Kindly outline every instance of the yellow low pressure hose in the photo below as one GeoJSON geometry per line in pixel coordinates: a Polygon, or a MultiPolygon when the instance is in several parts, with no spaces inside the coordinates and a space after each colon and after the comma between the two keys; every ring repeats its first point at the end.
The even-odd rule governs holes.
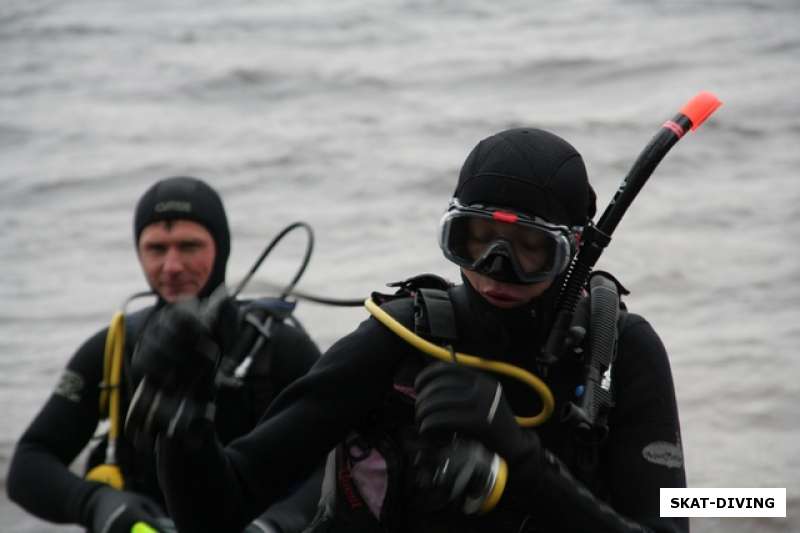
{"type": "Polygon", "coordinates": [[[118,311],[113,316],[106,339],[104,357],[104,374],[100,396],[100,413],[108,416],[110,423],[106,453],[106,462],[93,468],[87,475],[86,479],[105,483],[116,489],[121,490],[124,486],[124,480],[120,469],[116,462],[116,447],[119,435],[120,415],[120,388],[121,370],[124,351],[125,333],[125,326],[124,313],[118,311]]]}
{"type": "Polygon", "coordinates": [[[507,376],[521,381],[537,392],[542,404],[542,410],[537,415],[530,417],[516,417],[518,424],[524,427],[533,427],[544,423],[552,414],[554,407],[554,399],[552,393],[546,384],[533,374],[521,368],[503,362],[488,360],[472,355],[456,352],[451,352],[444,348],[422,338],[404,326],[376,304],[372,299],[368,298],[364,304],[367,310],[379,321],[404,340],[419,350],[437,359],[448,362],[453,362],[507,376]]]}
{"type": "Polygon", "coordinates": [[[124,353],[125,331],[125,326],[124,313],[117,311],[112,319],[106,344],[106,352],[111,352],[111,375],[108,384],[110,395],[109,401],[110,437],[116,442],[119,435],[120,413],[120,384],[122,361],[124,353]]]}

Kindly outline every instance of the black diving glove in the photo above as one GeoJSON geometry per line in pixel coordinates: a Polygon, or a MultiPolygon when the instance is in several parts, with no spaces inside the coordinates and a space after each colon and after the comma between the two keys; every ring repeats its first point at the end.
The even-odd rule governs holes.
{"type": "Polygon", "coordinates": [[[412,508],[422,511],[433,512],[449,508],[455,508],[466,514],[476,514],[488,511],[486,505],[491,499],[497,488],[499,472],[501,468],[501,461],[497,454],[491,452],[477,441],[455,438],[446,446],[418,451],[412,462],[413,482],[412,508]]]}
{"type": "Polygon", "coordinates": [[[223,294],[215,292],[207,301],[202,302],[192,299],[164,306],[150,322],[141,335],[132,359],[132,375],[141,377],[130,404],[125,423],[125,434],[141,452],[152,450],[157,436],[162,433],[169,437],[182,436],[198,421],[213,421],[214,376],[220,356],[220,349],[217,341],[220,318],[231,313],[222,311],[233,304],[223,294]]]}
{"type": "Polygon", "coordinates": [[[512,465],[521,460],[541,455],[541,446],[538,436],[532,431],[521,428],[505,398],[501,383],[475,370],[453,363],[437,362],[422,370],[416,378],[415,385],[417,396],[415,404],[416,418],[421,433],[436,432],[450,432],[467,435],[481,442],[490,450],[497,453],[512,465]]]}
{"type": "Polygon", "coordinates": [[[83,524],[91,533],[130,533],[133,526],[138,522],[142,522],[159,531],[158,527],[160,520],[166,517],[166,513],[155,502],[143,495],[125,491],[121,491],[108,487],[103,486],[93,492],[86,502],[82,512],[83,524]]]}

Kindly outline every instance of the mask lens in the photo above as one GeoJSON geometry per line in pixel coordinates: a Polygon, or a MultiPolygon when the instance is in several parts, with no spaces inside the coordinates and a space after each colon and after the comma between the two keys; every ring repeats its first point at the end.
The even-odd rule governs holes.
{"type": "Polygon", "coordinates": [[[461,265],[470,268],[477,268],[481,263],[491,259],[493,254],[500,253],[510,256],[511,261],[520,276],[526,281],[548,274],[559,268],[559,236],[552,231],[523,224],[505,222],[488,217],[454,214],[447,222],[445,247],[449,250],[451,258],[461,265]]]}

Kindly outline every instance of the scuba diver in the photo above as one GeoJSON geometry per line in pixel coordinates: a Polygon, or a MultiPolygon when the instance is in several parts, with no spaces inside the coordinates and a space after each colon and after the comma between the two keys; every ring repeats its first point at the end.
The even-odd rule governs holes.
{"type": "MultiPolygon", "coordinates": [[[[445,257],[460,267],[462,283],[454,285],[432,275],[417,276],[396,284],[396,294],[372,294],[371,317],[328,349],[310,371],[280,394],[255,430],[225,446],[211,435],[212,425],[200,422],[185,432],[171,432],[166,421],[128,419],[127,433],[157,435],[159,477],[171,515],[182,532],[233,531],[242,527],[327,456],[320,508],[307,532],[686,532],[688,519],[659,517],[659,488],[686,486],[678,413],[666,349],[649,323],[620,304],[624,288],[608,274],[591,277],[614,298],[596,320],[610,332],[607,343],[595,325],[595,307],[604,293],[593,289],[579,301],[563,352],[557,357],[542,356],[556,313],[560,288],[586,228],[590,228],[596,199],[579,152],[559,136],[533,127],[504,130],[480,141],[468,155],[440,226],[439,243],[445,257]],[[604,389],[603,417],[585,414],[596,407],[581,402],[592,388],[592,403],[604,389]],[[595,373],[594,349],[614,354],[604,368],[595,373]],[[445,354],[437,362],[426,353],[428,344],[445,354]]],[[[217,341],[199,313],[174,307],[161,329],[148,330],[150,351],[139,351],[132,364],[145,375],[157,375],[168,353],[174,362],[176,381],[197,383],[191,394],[208,397],[200,367],[187,363],[206,358],[204,346],[217,341]],[[205,331],[204,335],[174,335],[178,330],[205,331]]],[[[165,390],[176,388],[170,380],[160,381],[165,390]]]]}
{"type": "MultiPolygon", "coordinates": [[[[130,363],[144,332],[159,320],[160,312],[179,301],[208,301],[224,283],[231,237],[221,196],[205,182],[192,177],[170,177],[154,183],[138,201],[134,221],[134,245],[146,279],[157,299],[156,304],[126,315],[89,338],[71,358],[49,399],[19,440],[10,467],[7,482],[8,497],[37,517],[51,522],[79,524],[96,533],[130,533],[136,524],[148,531],[171,531],[175,529],[167,513],[158,483],[154,451],[127,439],[120,430],[134,391],[142,380],[130,363]],[[74,474],[68,466],[91,440],[100,420],[108,417],[111,423],[109,434],[90,453],[86,479],[74,474]],[[119,350],[110,356],[108,346],[117,346],[119,350]],[[110,377],[111,367],[116,369],[116,377],[110,377]]],[[[215,396],[216,412],[210,429],[223,444],[250,431],[279,392],[306,372],[320,356],[319,349],[303,329],[295,326],[289,309],[261,305],[256,310],[247,302],[228,297],[217,299],[227,318],[223,350],[234,359],[250,350],[247,369],[218,385],[215,396]],[[247,325],[255,317],[260,331],[253,336],[255,329],[247,325]],[[235,343],[245,337],[254,342],[245,346],[235,343]]],[[[237,530],[251,532],[299,532],[314,515],[319,496],[320,472],[303,483],[296,483],[287,499],[259,512],[237,530]]]]}

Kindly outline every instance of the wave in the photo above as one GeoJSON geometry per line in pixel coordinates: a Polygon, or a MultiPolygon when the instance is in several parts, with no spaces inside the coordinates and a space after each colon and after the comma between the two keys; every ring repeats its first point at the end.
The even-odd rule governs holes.
{"type": "Polygon", "coordinates": [[[266,68],[236,67],[200,81],[184,84],[179,90],[199,100],[228,100],[232,98],[247,98],[272,101],[288,99],[295,99],[314,94],[347,93],[381,90],[386,90],[392,83],[375,75],[368,75],[352,69],[341,69],[330,72],[311,71],[303,72],[290,72],[266,68]]]}

